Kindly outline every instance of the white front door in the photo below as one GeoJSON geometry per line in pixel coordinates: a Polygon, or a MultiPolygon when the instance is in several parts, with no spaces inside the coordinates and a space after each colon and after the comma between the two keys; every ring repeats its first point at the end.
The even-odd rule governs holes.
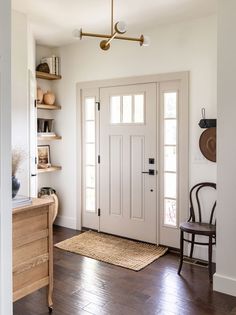
{"type": "Polygon", "coordinates": [[[100,100],[101,104],[100,117],[100,207],[101,214],[100,219],[100,231],[148,242],[153,243],[157,243],[157,151],[157,83],[149,83],[143,84],[104,88],[100,88],[100,100]]]}

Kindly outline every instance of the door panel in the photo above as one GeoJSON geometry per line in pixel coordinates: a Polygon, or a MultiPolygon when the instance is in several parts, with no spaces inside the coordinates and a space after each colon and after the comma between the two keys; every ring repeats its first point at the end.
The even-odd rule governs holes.
{"type": "Polygon", "coordinates": [[[115,234],[152,243],[156,243],[156,187],[157,180],[156,171],[156,164],[149,165],[149,158],[154,158],[156,163],[156,83],[145,84],[106,88],[101,88],[100,93],[101,108],[100,117],[100,153],[101,157],[100,172],[100,206],[101,210],[100,225],[100,230],[104,232],[115,234]],[[146,173],[150,168],[154,171],[154,175],[150,175],[146,173]]]}

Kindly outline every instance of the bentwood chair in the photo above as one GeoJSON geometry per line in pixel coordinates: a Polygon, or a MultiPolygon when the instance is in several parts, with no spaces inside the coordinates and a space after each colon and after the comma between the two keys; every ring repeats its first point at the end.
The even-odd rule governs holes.
{"type": "Polygon", "coordinates": [[[202,194],[204,189],[207,194],[207,189],[211,188],[216,189],[216,184],[209,182],[205,182],[194,185],[190,191],[190,216],[187,222],[180,224],[180,262],[178,272],[179,276],[181,271],[183,262],[184,241],[191,243],[190,258],[192,258],[193,254],[194,246],[195,244],[202,245],[208,245],[208,259],[209,277],[212,282],[212,246],[215,245],[216,235],[216,226],[213,222],[214,213],[216,205],[216,201],[215,201],[211,210],[210,215],[209,223],[202,222],[202,210],[201,205],[200,198],[199,194],[202,194]],[[203,242],[195,241],[195,235],[205,236],[210,240],[207,242],[203,242]],[[191,239],[184,238],[184,233],[191,234],[191,239]]]}

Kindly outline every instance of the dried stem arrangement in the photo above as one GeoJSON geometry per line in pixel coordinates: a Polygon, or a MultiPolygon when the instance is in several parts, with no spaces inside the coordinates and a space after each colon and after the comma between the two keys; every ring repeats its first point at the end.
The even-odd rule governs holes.
{"type": "Polygon", "coordinates": [[[20,166],[24,160],[25,159],[25,155],[24,151],[17,149],[13,149],[12,152],[12,176],[15,176],[17,172],[18,171],[20,166]]]}

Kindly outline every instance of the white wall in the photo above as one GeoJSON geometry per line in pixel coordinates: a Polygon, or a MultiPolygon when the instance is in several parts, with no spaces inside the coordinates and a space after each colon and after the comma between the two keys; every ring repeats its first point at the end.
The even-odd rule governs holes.
{"type": "Polygon", "coordinates": [[[218,37],[218,130],[218,167],[217,171],[218,183],[217,228],[217,240],[216,273],[214,277],[214,289],[222,292],[236,296],[236,263],[235,240],[235,227],[236,219],[235,196],[236,153],[235,130],[235,119],[236,115],[235,96],[236,48],[236,40],[233,33],[236,28],[236,4],[235,0],[219,0],[218,37]]]}
{"type": "Polygon", "coordinates": [[[25,161],[20,167],[20,169],[17,175],[21,183],[19,194],[25,195],[29,195],[29,122],[28,99],[28,21],[26,15],[12,10],[12,147],[18,149],[22,150],[25,156],[25,161]]]}
{"type": "Polygon", "coordinates": [[[60,134],[64,137],[61,144],[57,146],[55,153],[58,160],[62,165],[63,170],[55,175],[55,185],[62,200],[58,221],[61,224],[72,227],[76,227],[76,213],[80,211],[76,206],[76,196],[80,188],[76,186],[76,174],[77,170],[76,159],[76,129],[80,127],[76,119],[76,82],[113,78],[190,70],[190,185],[204,180],[216,181],[216,164],[208,161],[202,157],[198,146],[199,136],[202,131],[197,125],[201,117],[200,110],[203,105],[209,118],[216,118],[216,39],[217,35],[216,24],[216,16],[198,19],[173,25],[161,26],[147,33],[151,38],[151,47],[141,48],[134,43],[118,41],[113,42],[109,51],[105,52],[99,49],[99,39],[87,39],[77,43],[59,48],[56,52],[61,58],[62,80],[53,85],[63,109],[57,115],[57,122],[60,134]]]}
{"type": "Polygon", "coordinates": [[[0,315],[12,315],[12,223],[11,200],[11,73],[10,69],[11,63],[11,2],[9,1],[0,0],[0,315]]]}

